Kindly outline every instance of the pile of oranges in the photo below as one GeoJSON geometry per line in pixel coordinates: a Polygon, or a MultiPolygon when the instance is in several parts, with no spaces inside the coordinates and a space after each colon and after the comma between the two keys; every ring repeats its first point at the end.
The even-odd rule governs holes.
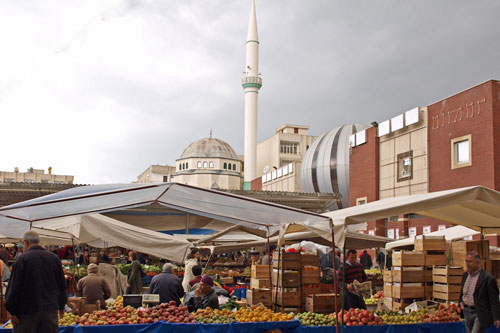
{"type": "Polygon", "coordinates": [[[235,312],[235,317],[236,321],[241,322],[260,322],[283,321],[289,321],[294,319],[294,315],[292,314],[276,313],[269,309],[263,306],[257,306],[253,305],[248,308],[242,308],[235,312]]]}

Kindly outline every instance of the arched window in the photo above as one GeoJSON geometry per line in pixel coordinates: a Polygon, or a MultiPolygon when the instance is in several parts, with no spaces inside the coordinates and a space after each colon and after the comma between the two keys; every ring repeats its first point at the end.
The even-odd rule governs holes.
{"type": "Polygon", "coordinates": [[[227,169],[227,164],[228,163],[224,162],[223,167],[225,169],[227,169]]]}
{"type": "Polygon", "coordinates": [[[208,167],[208,163],[206,162],[207,161],[203,162],[203,168],[207,168],[208,167]]]}
{"type": "Polygon", "coordinates": [[[236,171],[236,164],[233,164],[233,170],[236,171]]]}
{"type": "Polygon", "coordinates": [[[197,163],[197,168],[202,168],[202,163],[203,162],[199,161],[197,163]]]}
{"type": "Polygon", "coordinates": [[[179,170],[182,170],[182,164],[179,165],[179,170]]]}
{"type": "Polygon", "coordinates": [[[189,168],[188,163],[187,161],[186,163],[186,169],[188,169],[189,168]]]}
{"type": "Polygon", "coordinates": [[[211,162],[209,162],[209,168],[214,168],[214,164],[211,160],[211,162]]]}

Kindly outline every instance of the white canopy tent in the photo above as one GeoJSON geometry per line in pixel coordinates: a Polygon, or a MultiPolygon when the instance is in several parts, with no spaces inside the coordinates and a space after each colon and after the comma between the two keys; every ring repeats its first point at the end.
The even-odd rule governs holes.
{"type": "MultiPolygon", "coordinates": [[[[73,235],[69,233],[60,231],[52,230],[48,230],[41,228],[34,227],[32,230],[36,231],[40,236],[42,244],[47,245],[69,245],[78,244],[79,240],[73,235]]],[[[10,237],[0,234],[0,244],[11,243],[15,243],[22,242],[22,237],[10,237]]],[[[7,219],[4,217],[0,217],[0,219],[7,219]]]]}
{"type": "MultiPolygon", "coordinates": [[[[429,233],[424,236],[427,237],[440,237],[444,236],[446,241],[449,242],[456,240],[462,239],[465,237],[479,234],[481,233],[477,231],[463,226],[456,226],[449,228],[429,233]]],[[[386,249],[397,249],[407,247],[413,247],[415,240],[415,236],[408,238],[390,242],[386,244],[386,249]]]]}
{"type": "MultiPolygon", "coordinates": [[[[434,218],[449,222],[453,224],[462,225],[486,234],[500,232],[500,192],[481,186],[468,187],[436,192],[389,198],[322,214],[332,219],[335,230],[335,242],[339,248],[343,246],[342,231],[353,225],[384,218],[412,213],[434,218]]],[[[286,233],[301,231],[311,231],[324,239],[331,240],[331,232],[327,222],[316,223],[306,222],[285,225],[280,232],[280,242],[286,233]]]]}
{"type": "Polygon", "coordinates": [[[198,188],[184,184],[172,183],[160,183],[156,184],[134,184],[98,185],[78,187],[1,208],[0,214],[9,218],[0,220],[0,228],[7,237],[20,237],[29,228],[44,224],[44,221],[99,212],[107,212],[145,206],[156,203],[177,210],[247,227],[256,228],[269,234],[276,232],[283,223],[295,223],[302,222],[314,224],[329,222],[329,217],[293,208],[223,192],[198,188]]]}

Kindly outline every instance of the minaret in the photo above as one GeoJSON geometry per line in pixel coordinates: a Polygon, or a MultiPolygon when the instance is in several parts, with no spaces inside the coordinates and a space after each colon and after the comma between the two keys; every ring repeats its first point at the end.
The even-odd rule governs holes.
{"type": "Polygon", "coordinates": [[[255,0],[252,0],[252,5],[246,45],[246,65],[244,75],[241,81],[245,95],[245,121],[244,144],[244,181],[243,190],[251,190],[251,181],[256,178],[256,160],[257,154],[256,150],[257,144],[257,120],[258,92],[262,85],[262,80],[259,76],[258,64],[259,44],[257,30],[255,6],[255,0]]]}

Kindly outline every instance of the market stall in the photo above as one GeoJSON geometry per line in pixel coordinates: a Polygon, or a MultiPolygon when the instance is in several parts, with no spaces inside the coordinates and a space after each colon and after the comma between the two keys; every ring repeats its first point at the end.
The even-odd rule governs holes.
{"type": "MultiPolygon", "coordinates": [[[[463,226],[454,226],[449,228],[429,233],[424,236],[429,237],[445,237],[445,239],[448,243],[454,240],[459,240],[465,237],[479,234],[481,233],[477,231],[463,226]]],[[[386,249],[412,249],[414,246],[416,237],[412,235],[412,237],[390,242],[386,244],[386,249]]]]}

